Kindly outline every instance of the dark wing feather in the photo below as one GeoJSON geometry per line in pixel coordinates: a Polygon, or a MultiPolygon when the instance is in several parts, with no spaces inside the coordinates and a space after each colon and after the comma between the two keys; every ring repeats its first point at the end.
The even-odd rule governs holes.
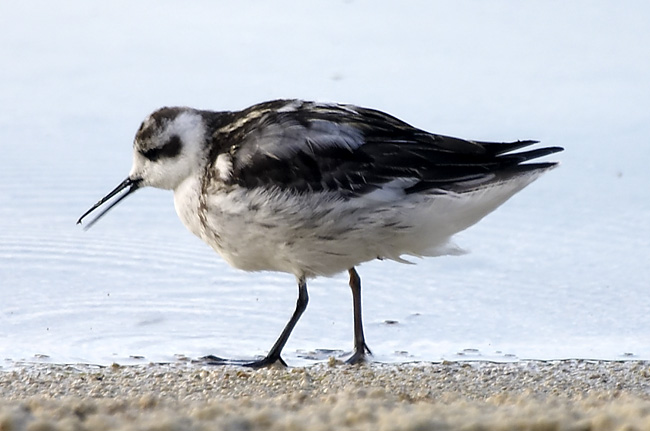
{"type": "Polygon", "coordinates": [[[478,142],[432,134],[413,127],[387,114],[373,110],[345,105],[327,105],[295,101],[275,101],[260,106],[267,108],[261,115],[257,115],[254,107],[240,113],[241,118],[230,119],[244,124],[223,138],[231,144],[230,151],[233,158],[233,182],[248,188],[272,186],[297,192],[331,190],[350,196],[368,193],[395,179],[411,179],[416,182],[404,191],[410,193],[433,189],[457,189],[460,182],[492,178],[497,174],[547,168],[555,163],[520,164],[526,161],[560,151],[557,147],[544,148],[518,153],[512,151],[537,143],[531,140],[506,143],[478,142]],[[252,118],[245,122],[245,115],[252,118]]]}

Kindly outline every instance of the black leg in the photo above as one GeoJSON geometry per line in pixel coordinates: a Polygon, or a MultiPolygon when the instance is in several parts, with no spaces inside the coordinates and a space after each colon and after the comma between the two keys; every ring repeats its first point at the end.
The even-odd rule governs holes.
{"type": "Polygon", "coordinates": [[[298,279],[298,285],[299,293],[295,311],[279,337],[265,358],[243,365],[254,368],[259,368],[271,365],[278,361],[285,366],[287,365],[281,357],[281,352],[297,322],[306,308],[308,303],[308,295],[305,277],[303,276],[298,279]]]}
{"type": "Polygon", "coordinates": [[[356,364],[365,362],[366,358],[366,353],[371,354],[370,350],[366,345],[363,331],[361,307],[361,285],[360,278],[354,267],[348,270],[350,278],[349,284],[352,291],[353,301],[354,327],[354,354],[345,362],[349,364],[356,364]]]}

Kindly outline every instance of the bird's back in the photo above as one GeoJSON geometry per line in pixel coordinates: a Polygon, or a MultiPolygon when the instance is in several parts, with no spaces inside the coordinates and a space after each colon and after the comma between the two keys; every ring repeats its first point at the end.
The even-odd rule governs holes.
{"type": "Polygon", "coordinates": [[[560,151],[557,146],[522,152],[514,152],[537,141],[520,141],[508,143],[479,142],[434,134],[416,128],[383,112],[349,105],[325,104],[292,100],[279,100],[254,106],[243,111],[231,113],[228,124],[216,131],[213,136],[216,150],[212,156],[214,163],[220,156],[229,158],[233,168],[230,177],[234,183],[247,188],[272,186],[297,192],[336,191],[346,196],[357,196],[372,192],[395,180],[412,180],[412,186],[404,189],[405,194],[446,190],[462,192],[466,186],[471,188],[479,184],[553,166],[553,162],[522,164],[529,160],[560,151]]]}

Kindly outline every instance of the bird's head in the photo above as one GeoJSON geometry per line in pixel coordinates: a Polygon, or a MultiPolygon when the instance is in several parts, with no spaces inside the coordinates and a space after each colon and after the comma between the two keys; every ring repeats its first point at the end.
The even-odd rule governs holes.
{"type": "Polygon", "coordinates": [[[164,189],[174,189],[201,168],[207,149],[206,144],[206,123],[200,112],[190,108],[178,107],[166,108],[155,111],[144,120],[136,134],[133,146],[133,164],[128,177],[114,189],[81,216],[77,222],[79,224],[86,216],[124,190],[128,190],[114,201],[86,226],[86,230],[128,195],[143,187],[148,186],[164,189]]]}

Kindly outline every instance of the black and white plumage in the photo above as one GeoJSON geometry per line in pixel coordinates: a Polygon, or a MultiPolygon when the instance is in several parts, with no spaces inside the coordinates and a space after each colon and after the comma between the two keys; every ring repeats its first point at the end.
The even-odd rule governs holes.
{"type": "Polygon", "coordinates": [[[176,211],[187,228],[215,249],[231,266],[248,271],[281,271],[296,275],[300,294],[294,314],[268,356],[249,365],[260,366],[282,360],[279,354],[308,302],[306,279],[349,271],[354,304],[355,352],[349,360],[352,364],[364,360],[367,351],[361,320],[360,280],[354,266],[378,258],[405,262],[404,256],[433,256],[460,252],[449,239],[482,218],[556,164],[552,162],[524,163],[563,150],[558,146],[515,152],[536,142],[531,140],[506,143],[477,142],[438,135],[417,129],[383,112],[350,105],[317,103],[297,100],[275,100],[234,112],[213,112],[181,107],[159,109],[144,120],[135,137],[133,167],[127,179],[89,210],[79,220],[124,190],[128,189],[90,223],[89,227],[121,200],[139,188],[147,186],[173,190],[176,211]]]}

